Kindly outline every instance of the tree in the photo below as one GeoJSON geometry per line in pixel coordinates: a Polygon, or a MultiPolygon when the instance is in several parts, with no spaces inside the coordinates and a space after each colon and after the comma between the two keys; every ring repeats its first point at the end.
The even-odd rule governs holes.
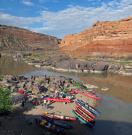
{"type": "Polygon", "coordinates": [[[10,98],[11,94],[10,90],[6,87],[0,87],[0,113],[6,113],[10,111],[11,109],[11,96],[10,98]]]}

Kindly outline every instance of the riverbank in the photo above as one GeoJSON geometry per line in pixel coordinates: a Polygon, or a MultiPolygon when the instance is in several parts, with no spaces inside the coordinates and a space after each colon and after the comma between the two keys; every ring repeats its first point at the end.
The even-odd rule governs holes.
{"type": "MultiPolygon", "coordinates": [[[[45,54],[38,52],[30,52],[24,53],[18,52],[17,55],[16,55],[10,54],[11,58],[13,56],[14,61],[18,62],[22,61],[31,66],[36,68],[43,69],[52,70],[60,72],[79,73],[90,73],[97,74],[108,73],[112,73],[121,75],[126,76],[132,76],[132,61],[130,60],[116,60],[108,58],[104,59],[100,58],[92,59],[92,58],[88,60],[77,59],[71,58],[58,52],[58,54],[52,52],[54,55],[52,59],[51,60],[50,54],[47,53],[45,54]]],[[[10,55],[8,54],[4,53],[3,56],[10,55]]]]}
{"type": "MultiPolygon", "coordinates": [[[[71,76],[77,78],[81,78],[82,81],[84,76],[88,83],[89,84],[93,84],[99,87],[98,88],[98,89],[94,87],[95,91],[101,91],[102,93],[100,96],[102,97],[102,101],[99,107],[98,108],[102,113],[100,117],[96,119],[96,125],[94,129],[90,129],[77,122],[73,123],[74,129],[70,135],[72,135],[76,133],[77,135],[81,134],[83,135],[87,134],[92,135],[98,135],[99,133],[102,135],[107,135],[105,134],[112,135],[121,135],[132,134],[131,131],[131,117],[132,111],[131,113],[132,108],[131,103],[127,98],[128,96],[132,97],[129,95],[130,91],[126,90],[126,88],[130,90],[131,90],[131,77],[127,76],[122,76],[115,74],[111,74],[111,76],[108,75],[110,74],[76,74],[72,73],[68,76],[71,76]],[[102,92],[101,88],[105,88],[102,90],[107,90],[102,92]],[[109,94],[109,92],[113,92],[115,94],[109,94]],[[118,97],[118,95],[122,95],[122,98],[118,97]],[[120,90],[125,92],[124,93],[120,92],[120,90]],[[105,95],[111,95],[111,97],[110,97],[105,95]],[[112,98],[112,97],[116,97],[118,99],[112,98]],[[116,91],[118,88],[118,92],[116,91]],[[117,128],[119,129],[121,130],[117,130],[117,128]],[[125,87],[122,86],[124,85],[125,87]],[[117,100],[120,99],[122,100],[117,100]]],[[[0,117],[0,121],[4,121],[1,123],[3,123],[1,127],[0,128],[0,134],[5,135],[12,135],[17,134],[21,134],[21,131],[23,131],[23,135],[31,135],[42,134],[43,132],[41,128],[34,126],[34,124],[29,124],[30,120],[43,113],[43,109],[40,109],[39,114],[38,113],[38,108],[36,107],[34,108],[26,107],[26,105],[24,110],[20,105],[16,107],[19,107],[17,113],[13,113],[11,116],[7,117],[0,117]]],[[[67,73],[63,74],[58,73],[60,74],[54,73],[54,74],[44,70],[40,71],[41,70],[34,71],[30,70],[33,72],[26,72],[25,75],[28,76],[34,75],[36,74],[37,76],[47,74],[47,76],[52,75],[68,75],[67,73]]],[[[58,115],[61,109],[62,113],[63,111],[64,105],[62,102],[62,108],[59,108],[60,104],[61,103],[57,104],[53,104],[51,105],[51,109],[48,110],[44,109],[44,113],[46,111],[53,111],[57,106],[58,108],[58,115]]],[[[64,110],[69,108],[68,103],[64,110]]],[[[15,71],[18,72],[15,74],[21,74],[22,72],[23,71],[19,72],[15,71]]],[[[50,134],[45,131],[44,130],[44,134],[50,134]]],[[[10,64],[10,69],[13,69],[11,65],[10,64]]],[[[65,114],[68,111],[64,111],[65,114]]],[[[15,63],[16,69],[17,67],[15,63]]],[[[69,134],[69,131],[68,133],[65,134],[69,134]]],[[[40,108],[42,108],[41,105],[40,108]]]]}
{"type": "MultiPolygon", "coordinates": [[[[84,125],[79,123],[78,121],[74,122],[67,122],[73,126],[73,130],[66,130],[65,134],[68,135],[75,135],[73,134],[81,135],[79,134],[86,135],[86,134],[93,135],[97,135],[99,134],[104,135],[108,134],[109,135],[131,135],[132,133],[131,127],[132,127],[131,121],[132,117],[131,115],[132,111],[132,107],[131,104],[126,103],[116,99],[108,96],[104,96],[104,94],[100,94],[102,95],[99,95],[102,99],[101,103],[99,104],[98,108],[101,113],[100,117],[97,118],[95,128],[91,129],[84,125]]],[[[33,106],[29,103],[26,103],[24,107],[23,107],[19,104],[14,105],[14,109],[17,110],[10,115],[4,117],[0,117],[0,122],[1,120],[2,124],[0,127],[0,134],[5,135],[12,135],[16,134],[29,135],[37,135],[35,134],[42,135],[46,135],[50,134],[51,135],[55,135],[47,131],[35,125],[34,120],[34,119],[39,117],[40,116],[44,115],[44,111],[45,112],[53,113],[61,115],[73,116],[72,111],[73,108],[74,110],[75,105],[74,103],[70,103],[66,104],[62,103],[53,103],[47,108],[41,105],[33,106]]],[[[88,101],[88,99],[82,95],[78,94],[76,98],[81,99],[85,101],[88,101]]],[[[93,80],[91,83],[89,79],[90,84],[95,80],[91,79],[93,80]]],[[[37,82],[40,83],[40,81],[37,82]]]]}
{"type": "MultiPolygon", "coordinates": [[[[2,124],[0,127],[6,127],[2,129],[1,128],[0,132],[2,135],[6,134],[6,135],[10,134],[11,135],[15,133],[21,132],[21,134],[28,135],[32,132],[29,126],[29,131],[25,131],[25,129],[28,129],[27,125],[31,122],[32,123],[31,125],[35,126],[34,122],[35,118],[39,118],[39,117],[44,115],[45,112],[51,113],[55,113],[57,115],[72,117],[74,117],[74,116],[71,111],[75,109],[75,100],[78,99],[88,103],[91,106],[97,106],[97,101],[99,97],[97,96],[90,86],[90,84],[86,85],[85,85],[80,82],[74,81],[73,79],[64,77],[62,76],[55,77],[47,76],[31,76],[31,78],[28,78],[24,76],[15,76],[7,75],[5,76],[1,76],[0,82],[0,86],[3,87],[8,87],[12,93],[11,97],[11,101],[13,105],[13,112],[10,114],[13,115],[15,112],[15,116],[10,116],[9,115],[9,119],[13,121],[14,124],[17,119],[18,126],[17,124],[17,129],[12,125],[9,123],[7,123],[3,117],[0,117],[0,120],[2,124]],[[50,100],[50,102],[46,102],[47,106],[47,108],[44,104],[47,99],[53,99],[57,99],[57,101],[53,102],[50,100]],[[18,121],[19,116],[22,121],[18,121]],[[74,93],[75,90],[78,93],[74,93]],[[23,126],[24,122],[26,125],[23,126]],[[15,117],[15,119],[12,118],[15,117]],[[66,101],[61,101],[64,100],[66,101]]],[[[80,132],[84,125],[83,125],[78,122],[71,122],[74,128],[71,130],[66,130],[66,134],[72,135],[76,133],[79,135],[77,132],[76,128],[79,127],[78,130],[80,132]]],[[[34,127],[39,130],[39,132],[43,129],[39,128],[41,129],[34,127]]],[[[95,118],[93,119],[91,120],[95,120],[95,118]]],[[[35,135],[34,132],[33,135],[35,135]]],[[[44,129],[43,132],[45,131],[44,129]]]]}
{"type": "Polygon", "coordinates": [[[77,59],[67,58],[61,58],[61,60],[58,59],[60,58],[55,58],[54,57],[55,61],[47,60],[41,60],[37,58],[36,60],[35,58],[31,59],[30,57],[22,59],[29,65],[35,66],[36,68],[52,70],[60,72],[65,72],[82,73],[93,73],[97,74],[108,73],[112,73],[121,75],[126,76],[132,76],[132,61],[123,61],[119,60],[115,61],[103,60],[102,59],[98,60],[89,60],[89,61],[77,59]]]}

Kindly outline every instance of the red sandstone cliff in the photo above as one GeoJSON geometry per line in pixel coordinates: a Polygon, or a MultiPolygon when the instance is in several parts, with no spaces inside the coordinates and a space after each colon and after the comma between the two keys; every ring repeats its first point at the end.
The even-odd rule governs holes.
{"type": "Polygon", "coordinates": [[[38,33],[32,32],[28,30],[15,27],[8,26],[4,25],[0,25],[0,50],[6,49],[7,50],[12,50],[10,49],[15,50],[13,49],[18,50],[22,50],[29,49],[27,50],[34,49],[46,49],[51,48],[51,49],[55,47],[58,47],[59,38],[58,40],[56,37],[50,36],[44,34],[40,34],[38,33]]]}
{"type": "Polygon", "coordinates": [[[98,22],[94,24],[92,28],[87,29],[83,31],[78,34],[66,35],[63,40],[62,40],[60,45],[61,49],[67,52],[68,53],[72,52],[73,55],[80,56],[85,56],[93,54],[107,54],[112,55],[116,54],[119,55],[128,54],[132,54],[132,17],[124,19],[118,21],[114,21],[98,22]]]}

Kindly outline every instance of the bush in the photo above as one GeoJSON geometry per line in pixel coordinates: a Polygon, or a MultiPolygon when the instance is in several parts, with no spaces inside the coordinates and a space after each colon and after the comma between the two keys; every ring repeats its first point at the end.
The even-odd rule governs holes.
{"type": "Polygon", "coordinates": [[[9,89],[5,87],[0,87],[0,114],[6,113],[10,111],[11,111],[11,96],[10,98],[11,93],[9,89]]]}

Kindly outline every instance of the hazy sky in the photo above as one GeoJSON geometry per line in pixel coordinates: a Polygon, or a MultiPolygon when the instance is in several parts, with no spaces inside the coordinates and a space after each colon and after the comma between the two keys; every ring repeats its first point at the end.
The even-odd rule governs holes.
{"type": "Polygon", "coordinates": [[[3,24],[17,26],[29,29],[33,31],[56,36],[58,37],[62,37],[66,34],[75,33],[79,32],[86,28],[90,27],[91,25],[97,21],[115,20],[120,19],[126,17],[132,16],[132,0],[0,0],[0,24],[3,24]]]}

